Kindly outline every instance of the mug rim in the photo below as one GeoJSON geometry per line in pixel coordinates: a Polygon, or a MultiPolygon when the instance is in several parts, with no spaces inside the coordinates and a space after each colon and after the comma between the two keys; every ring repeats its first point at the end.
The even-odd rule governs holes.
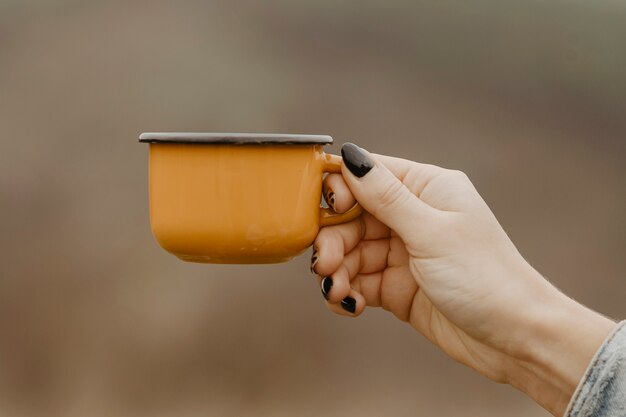
{"type": "Polygon", "coordinates": [[[319,144],[324,145],[333,143],[333,137],[326,135],[298,134],[272,133],[239,133],[195,132],[142,132],[139,137],[139,142],[146,143],[180,143],[203,144],[242,144],[251,145],[274,144],[319,144]]]}

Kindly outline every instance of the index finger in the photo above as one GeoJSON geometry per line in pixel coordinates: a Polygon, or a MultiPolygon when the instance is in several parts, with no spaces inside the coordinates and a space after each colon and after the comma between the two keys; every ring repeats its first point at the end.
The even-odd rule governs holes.
{"type": "Polygon", "coordinates": [[[350,191],[341,174],[337,173],[332,173],[327,175],[323,181],[324,195],[327,202],[334,211],[338,213],[344,213],[354,205],[356,201],[350,191]]]}

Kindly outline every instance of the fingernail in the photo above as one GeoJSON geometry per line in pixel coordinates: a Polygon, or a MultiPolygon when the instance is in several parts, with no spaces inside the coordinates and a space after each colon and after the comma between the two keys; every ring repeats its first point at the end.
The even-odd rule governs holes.
{"type": "Polygon", "coordinates": [[[315,273],[315,272],[314,268],[317,263],[319,259],[318,251],[315,249],[312,255],[311,259],[310,263],[311,261],[310,269],[311,273],[315,273]]]}
{"type": "Polygon", "coordinates": [[[328,194],[327,198],[327,202],[332,209],[336,211],[335,208],[335,196],[334,192],[330,191],[328,194]]]}
{"type": "Polygon", "coordinates": [[[356,300],[349,296],[344,298],[341,302],[341,307],[345,310],[351,313],[355,313],[356,307],[356,300]]]}
{"type": "Polygon", "coordinates": [[[374,162],[367,156],[363,150],[353,143],[345,143],[340,150],[345,164],[352,174],[360,178],[366,175],[374,166],[374,162]]]}
{"type": "Polygon", "coordinates": [[[324,298],[328,300],[328,295],[333,285],[333,281],[331,276],[328,276],[323,279],[321,283],[321,290],[324,297],[324,298]]]}

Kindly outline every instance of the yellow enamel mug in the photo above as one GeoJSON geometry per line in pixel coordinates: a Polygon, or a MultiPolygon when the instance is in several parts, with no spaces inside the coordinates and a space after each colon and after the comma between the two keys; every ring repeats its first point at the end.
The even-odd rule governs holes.
{"type": "Polygon", "coordinates": [[[358,204],[342,215],[320,206],[323,173],[340,172],[341,157],[323,153],[323,146],[332,143],[331,136],[313,135],[219,133],[168,133],[142,133],[138,141],[149,143],[149,192],[151,229],[158,243],[167,251],[186,261],[209,263],[274,263],[287,261],[302,252],[313,243],[320,227],[349,221],[359,216],[362,210],[358,204]]]}

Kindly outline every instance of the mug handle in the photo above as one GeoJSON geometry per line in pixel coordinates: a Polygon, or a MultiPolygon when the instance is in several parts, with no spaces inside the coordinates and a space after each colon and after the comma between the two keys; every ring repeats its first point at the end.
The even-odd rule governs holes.
{"type": "MultiPolygon", "coordinates": [[[[330,208],[324,208],[320,207],[320,225],[321,227],[334,225],[351,221],[358,217],[363,211],[362,207],[357,203],[344,213],[337,213],[330,208]]],[[[341,173],[342,158],[340,156],[331,154],[324,154],[324,160],[323,172],[330,173],[341,173]]]]}

